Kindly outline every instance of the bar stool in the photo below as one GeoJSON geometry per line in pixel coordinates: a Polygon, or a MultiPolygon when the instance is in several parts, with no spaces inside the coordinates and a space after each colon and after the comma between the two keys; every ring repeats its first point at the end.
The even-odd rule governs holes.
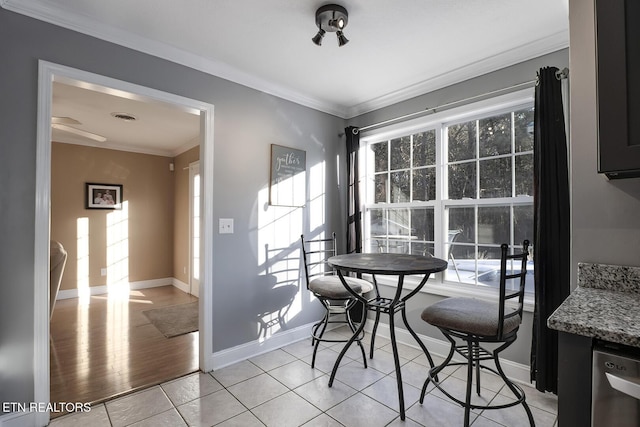
{"type": "Polygon", "coordinates": [[[423,403],[427,387],[430,382],[449,398],[465,408],[464,426],[469,427],[470,409],[501,409],[522,404],[526,412],[531,426],[536,426],[523,389],[506,376],[500,364],[499,354],[516,340],[518,329],[522,320],[523,302],[527,265],[529,240],[525,240],[522,245],[522,253],[508,255],[508,244],[501,244],[501,255],[499,289],[499,298],[497,302],[489,302],[473,298],[459,297],[445,299],[425,308],[420,316],[424,321],[438,328],[451,344],[449,354],[440,365],[430,369],[420,395],[420,403],[423,403]],[[476,393],[480,396],[480,370],[485,369],[499,375],[514,395],[516,399],[502,405],[478,405],[470,403],[474,368],[476,375],[476,393]],[[458,365],[467,365],[466,394],[464,402],[445,391],[446,379],[439,382],[436,375],[446,367],[458,365]],[[481,347],[481,343],[496,343],[501,345],[491,351],[481,347]],[[452,362],[454,352],[465,358],[465,362],[452,362]],[[483,365],[481,361],[494,360],[496,369],[483,365]],[[507,301],[512,299],[518,302],[507,307],[507,301]],[[507,289],[507,281],[516,285],[507,289]],[[456,338],[465,342],[460,345],[456,342],[456,338]]]}
{"type": "MultiPolygon", "coordinates": [[[[316,353],[320,342],[329,342],[333,343],[349,341],[349,338],[337,339],[323,338],[327,327],[331,323],[348,325],[354,334],[356,329],[351,318],[350,311],[356,304],[361,304],[353,295],[349,293],[332,267],[327,264],[328,258],[337,255],[336,238],[335,233],[332,233],[332,238],[305,240],[304,235],[301,235],[305,275],[308,289],[325,307],[324,317],[312,327],[312,345],[314,345],[311,367],[315,366],[316,353]]],[[[352,277],[344,277],[347,283],[355,293],[361,295],[371,291],[374,287],[369,281],[352,277]]],[[[367,366],[365,352],[360,336],[357,341],[362,353],[365,369],[367,366]]],[[[363,316],[367,314],[363,307],[363,316]]]]}

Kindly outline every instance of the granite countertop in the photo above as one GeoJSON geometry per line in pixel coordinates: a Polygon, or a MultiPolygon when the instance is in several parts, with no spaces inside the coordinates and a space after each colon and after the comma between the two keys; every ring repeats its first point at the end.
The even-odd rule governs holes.
{"type": "Polygon", "coordinates": [[[640,347],[640,267],[614,266],[609,265],[580,263],[578,267],[578,286],[570,295],[547,320],[548,327],[555,330],[576,334],[631,346],[640,347]]]}

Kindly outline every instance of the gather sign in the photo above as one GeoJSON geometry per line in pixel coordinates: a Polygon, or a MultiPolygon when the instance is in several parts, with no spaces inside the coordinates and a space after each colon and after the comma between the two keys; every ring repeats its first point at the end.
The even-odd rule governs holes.
{"type": "Polygon", "coordinates": [[[304,206],[306,202],[306,151],[273,144],[271,146],[271,162],[269,204],[276,206],[288,206],[297,207],[304,206]]]}

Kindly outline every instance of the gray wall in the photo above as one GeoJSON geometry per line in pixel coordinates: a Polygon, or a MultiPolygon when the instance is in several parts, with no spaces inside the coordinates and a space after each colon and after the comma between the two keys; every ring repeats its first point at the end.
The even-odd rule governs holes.
{"type": "MultiPolygon", "coordinates": [[[[324,162],[326,170],[323,192],[325,201],[322,214],[328,231],[335,229],[341,237],[344,233],[340,226],[344,210],[344,194],[337,184],[336,156],[343,153],[340,134],[344,127],[344,120],[157,58],[0,9],[0,64],[0,184],[0,233],[3,237],[0,258],[0,402],[28,402],[33,400],[33,300],[34,230],[38,59],[44,60],[207,102],[215,105],[214,189],[205,189],[214,199],[214,221],[221,217],[235,219],[235,235],[213,235],[213,348],[217,351],[255,340],[258,333],[258,315],[280,303],[263,295],[276,282],[305,288],[297,279],[299,234],[309,231],[309,209],[298,209],[288,216],[282,208],[270,208],[263,203],[269,179],[270,143],[306,149],[308,170],[324,162]],[[288,256],[294,257],[287,265],[294,270],[286,281],[270,278],[266,272],[281,268],[277,260],[288,256]],[[281,248],[277,259],[264,260],[265,244],[281,248]],[[270,226],[260,222],[270,217],[282,217],[270,226]]],[[[293,313],[288,327],[295,327],[316,320],[322,311],[315,301],[311,309],[306,289],[297,294],[305,302],[300,313],[293,313]]]]}
{"type": "MultiPolygon", "coordinates": [[[[595,42],[594,19],[594,0],[570,0],[570,36],[571,46],[570,59],[571,69],[570,90],[571,112],[572,222],[572,287],[576,286],[577,262],[590,262],[619,265],[640,266],[640,178],[608,181],[605,176],[597,173],[597,132],[595,42]]],[[[602,135],[601,144],[607,144],[607,135],[602,135]]]]}
{"type": "MultiPolygon", "coordinates": [[[[381,109],[348,120],[348,124],[362,127],[418,111],[471,97],[478,96],[526,82],[535,80],[537,71],[543,66],[555,66],[561,69],[569,66],[569,54],[568,49],[559,51],[484,75],[381,109]]],[[[442,340],[443,336],[438,330],[428,325],[420,320],[420,312],[427,306],[444,298],[422,292],[411,299],[408,304],[408,318],[412,325],[418,333],[442,340]]],[[[524,317],[517,341],[504,353],[505,358],[521,364],[529,365],[532,327],[532,313],[527,312],[524,317]]]]}

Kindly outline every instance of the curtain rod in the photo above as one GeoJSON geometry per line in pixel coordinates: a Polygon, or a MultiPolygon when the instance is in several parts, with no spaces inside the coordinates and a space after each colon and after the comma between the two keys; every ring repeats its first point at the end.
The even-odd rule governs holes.
{"type": "MultiPolygon", "coordinates": [[[[480,98],[485,97],[507,91],[511,91],[517,88],[538,84],[538,77],[534,80],[528,81],[516,84],[505,88],[499,89],[482,94],[455,101],[449,102],[436,107],[431,107],[415,112],[369,125],[359,128],[354,128],[352,133],[356,134],[360,132],[386,125],[395,122],[404,120],[422,115],[455,105],[468,102],[480,98]]],[[[566,67],[556,72],[556,78],[560,80],[568,78],[569,74],[569,69],[566,67]]]]}

